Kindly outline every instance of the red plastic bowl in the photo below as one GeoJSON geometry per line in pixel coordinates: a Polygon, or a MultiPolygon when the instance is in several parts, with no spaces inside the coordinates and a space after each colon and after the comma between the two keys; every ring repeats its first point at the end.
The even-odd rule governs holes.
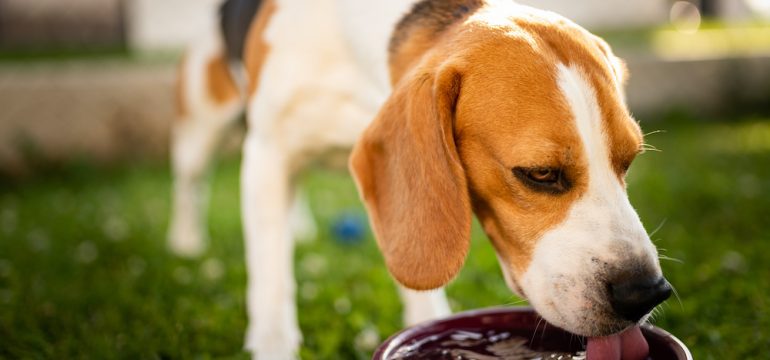
{"type": "MultiPolygon", "coordinates": [[[[393,335],[378,348],[373,356],[373,360],[388,360],[401,348],[429,338],[433,336],[459,330],[480,333],[486,333],[490,331],[507,332],[514,336],[529,339],[528,346],[533,349],[541,349],[557,352],[572,352],[583,351],[585,346],[584,339],[551,325],[545,326],[543,321],[531,307],[516,307],[514,308],[493,308],[470,311],[456,314],[447,318],[421,324],[401,331],[393,335]]],[[[692,360],[692,356],[684,344],[674,336],[663,330],[653,326],[647,325],[642,327],[642,333],[648,342],[650,350],[650,360],[692,360]]]]}

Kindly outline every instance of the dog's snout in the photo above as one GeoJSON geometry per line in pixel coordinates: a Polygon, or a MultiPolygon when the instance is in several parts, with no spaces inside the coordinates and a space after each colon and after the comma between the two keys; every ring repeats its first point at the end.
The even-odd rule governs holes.
{"type": "Polygon", "coordinates": [[[670,297],[672,290],[671,286],[664,277],[647,277],[642,279],[636,278],[609,283],[610,300],[613,310],[622,317],[630,321],[636,322],[651,311],[654,307],[661,303],[670,297]]]}

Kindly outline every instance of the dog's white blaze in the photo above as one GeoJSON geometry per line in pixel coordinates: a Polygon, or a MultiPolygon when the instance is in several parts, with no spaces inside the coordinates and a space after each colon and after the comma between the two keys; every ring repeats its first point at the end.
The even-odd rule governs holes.
{"type": "Polygon", "coordinates": [[[597,325],[589,320],[594,320],[598,323],[612,320],[599,318],[606,315],[606,301],[601,294],[595,293],[596,269],[592,264],[593,257],[611,265],[624,266],[620,262],[632,257],[638,257],[657,265],[657,255],[636,213],[630,204],[624,189],[614,173],[610,161],[608,140],[602,125],[601,111],[594,91],[579,69],[558,65],[558,85],[569,105],[588,160],[588,190],[572,206],[563,222],[543,235],[536,245],[531,265],[522,277],[522,285],[531,302],[545,319],[558,326],[586,335],[591,335],[597,325]]]}

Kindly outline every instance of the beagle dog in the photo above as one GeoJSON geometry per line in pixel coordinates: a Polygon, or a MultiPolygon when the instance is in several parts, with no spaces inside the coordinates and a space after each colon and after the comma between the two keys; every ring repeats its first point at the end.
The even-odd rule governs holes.
{"type": "Polygon", "coordinates": [[[298,202],[292,178],[309,163],[352,148],[349,164],[389,271],[399,283],[409,325],[450,313],[442,288],[459,272],[468,251],[472,215],[478,218],[496,251],[504,278],[512,292],[527,299],[547,322],[582,336],[596,339],[622,346],[641,336],[635,325],[645,321],[652,309],[671,295],[671,288],[662,275],[656,251],[627,197],[624,178],[633,159],[642,149],[643,137],[624,100],[625,67],[603,40],[557,14],[501,0],[227,0],[221,9],[222,27],[187,53],[180,69],[178,88],[178,119],[173,128],[174,205],[169,244],[178,254],[198,255],[204,248],[205,170],[220,136],[245,108],[248,130],[243,146],[241,203],[249,277],[246,346],[258,359],[287,359],[296,357],[301,338],[297,323],[292,258],[298,202]]]}

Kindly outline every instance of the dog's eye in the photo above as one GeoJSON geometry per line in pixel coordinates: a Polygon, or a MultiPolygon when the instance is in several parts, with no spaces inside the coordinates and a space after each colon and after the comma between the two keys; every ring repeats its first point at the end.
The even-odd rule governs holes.
{"type": "Polygon", "coordinates": [[[539,167],[531,168],[517,167],[513,169],[514,176],[525,185],[535,191],[556,194],[560,194],[566,192],[569,188],[569,183],[564,175],[563,170],[559,168],[539,167]]]}
{"type": "Polygon", "coordinates": [[[534,181],[545,183],[553,183],[559,180],[559,171],[555,169],[545,168],[540,169],[536,169],[529,171],[528,176],[534,181]]]}

